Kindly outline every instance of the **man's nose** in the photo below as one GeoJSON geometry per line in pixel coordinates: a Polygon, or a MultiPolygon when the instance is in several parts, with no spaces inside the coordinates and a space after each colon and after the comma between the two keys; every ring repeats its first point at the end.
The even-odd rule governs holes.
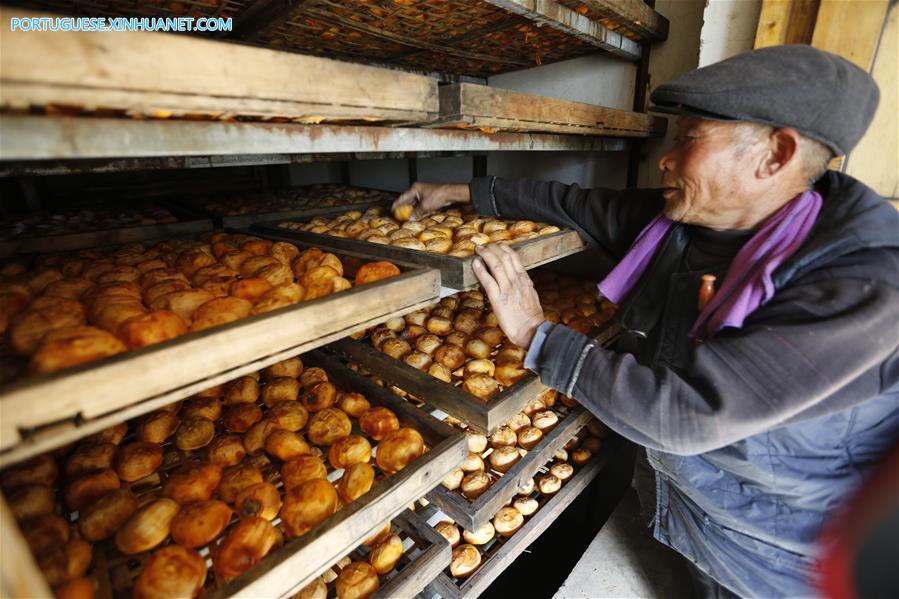
{"type": "Polygon", "coordinates": [[[664,172],[669,172],[673,170],[674,166],[673,148],[667,151],[660,159],[658,165],[659,169],[664,172]]]}

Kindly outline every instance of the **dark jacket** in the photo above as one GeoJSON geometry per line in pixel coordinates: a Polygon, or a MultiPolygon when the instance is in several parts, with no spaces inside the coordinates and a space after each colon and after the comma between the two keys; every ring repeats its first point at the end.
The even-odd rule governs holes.
{"type": "MultiPolygon", "coordinates": [[[[656,473],[655,536],[688,557],[711,576],[740,595],[789,596],[807,593],[814,566],[814,543],[823,522],[899,435],[899,213],[874,192],[851,177],[829,171],[815,186],[825,200],[813,230],[801,249],[774,273],[775,297],[748,317],[741,329],[725,329],[698,346],[685,335],[696,314],[697,278],[654,269],[642,277],[666,277],[661,320],[636,354],[601,349],[589,338],[560,324],[547,335],[537,365],[542,382],[574,397],[619,434],[646,447],[647,456],[656,473]]],[[[575,228],[588,241],[620,260],[640,230],[663,208],[660,190],[587,190],[558,183],[501,180],[488,177],[471,181],[473,203],[481,214],[539,220],[575,228]]]]}

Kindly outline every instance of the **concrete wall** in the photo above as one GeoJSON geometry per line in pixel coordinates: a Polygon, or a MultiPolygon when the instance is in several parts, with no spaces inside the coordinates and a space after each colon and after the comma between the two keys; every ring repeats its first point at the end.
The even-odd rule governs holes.
{"type": "MultiPolygon", "coordinates": [[[[744,51],[752,50],[762,0],[657,0],[655,9],[670,20],[669,39],[653,47],[650,62],[650,90],[695,68],[716,62],[744,51]]],[[[639,174],[639,186],[646,187],[658,185],[660,176],[658,161],[672,143],[676,132],[675,121],[671,117],[667,134],[664,139],[645,143],[639,174]]]]}
{"type": "MultiPolygon", "coordinates": [[[[684,73],[697,67],[699,61],[700,37],[702,31],[703,15],[706,5],[706,0],[657,0],[655,9],[670,20],[668,40],[652,46],[649,67],[649,79],[650,91],[662,84],[684,73]]],[[[644,143],[639,171],[638,186],[643,187],[658,186],[659,179],[658,161],[671,144],[675,134],[674,120],[670,119],[668,131],[665,138],[644,143]]]]}

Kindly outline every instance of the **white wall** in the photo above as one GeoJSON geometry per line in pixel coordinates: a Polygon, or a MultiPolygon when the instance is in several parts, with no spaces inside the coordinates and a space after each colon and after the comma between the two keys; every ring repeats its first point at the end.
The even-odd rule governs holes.
{"type": "Polygon", "coordinates": [[[754,45],[755,34],[763,0],[709,0],[704,12],[698,66],[708,65],[752,49],[754,45]]]}
{"type": "MultiPolygon", "coordinates": [[[[590,103],[625,110],[632,110],[636,68],[634,63],[598,53],[565,61],[490,77],[488,81],[490,86],[590,103]]],[[[602,186],[623,187],[626,182],[627,157],[625,152],[590,153],[586,152],[504,152],[488,154],[488,173],[503,177],[554,180],[569,184],[576,183],[584,187],[602,186]]]]}
{"type": "Polygon", "coordinates": [[[490,86],[544,95],[631,111],[636,70],[633,63],[598,53],[569,60],[490,77],[487,82],[490,86]]]}

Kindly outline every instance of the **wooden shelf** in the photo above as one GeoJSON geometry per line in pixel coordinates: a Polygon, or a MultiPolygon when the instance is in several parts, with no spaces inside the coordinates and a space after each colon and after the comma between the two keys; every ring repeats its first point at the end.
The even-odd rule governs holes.
{"type": "Polygon", "coordinates": [[[432,594],[436,593],[445,599],[473,599],[485,591],[501,573],[547,529],[554,521],[579,495],[584,488],[597,477],[615,453],[615,449],[602,451],[590,461],[577,469],[574,476],[563,485],[560,491],[549,497],[539,496],[540,508],[533,515],[527,518],[524,525],[509,538],[497,538],[486,545],[482,563],[476,571],[467,578],[459,579],[451,577],[445,569],[426,589],[432,594]]]}
{"type": "MultiPolygon", "coordinates": [[[[210,572],[203,596],[218,599],[225,597],[282,597],[301,589],[340,559],[349,554],[387,522],[402,514],[396,523],[402,537],[412,538],[414,548],[406,557],[401,570],[386,578],[382,596],[413,596],[449,564],[449,546],[435,531],[426,529],[412,514],[406,514],[407,506],[432,488],[465,458],[468,446],[463,433],[443,423],[322,353],[314,351],[302,356],[303,363],[323,368],[332,382],[342,390],[362,393],[373,405],[386,407],[397,415],[401,425],[413,428],[421,434],[429,450],[391,476],[379,471],[371,489],[357,500],[344,504],[332,515],[301,536],[289,539],[247,572],[228,582],[215,579],[210,572]]],[[[109,599],[131,595],[131,586],[148,554],[124,555],[110,541],[98,541],[93,548],[92,576],[99,586],[98,597],[109,599]]],[[[177,450],[169,440],[163,444],[165,455],[154,482],[136,483],[132,489],[142,500],[157,496],[162,481],[186,463],[197,462],[197,453],[177,450]]],[[[13,534],[9,541],[4,538],[4,551],[15,557],[21,574],[31,574],[30,552],[22,539],[13,534]]],[[[280,488],[279,461],[263,455],[245,457],[243,464],[253,464],[261,471],[266,481],[280,488]]],[[[341,474],[331,467],[327,478],[332,482],[341,474]]],[[[3,512],[3,526],[18,530],[18,526],[7,521],[3,512]]]]}
{"type": "MultiPolygon", "coordinates": [[[[167,120],[140,120],[74,117],[0,115],[0,162],[41,160],[128,159],[171,157],[244,155],[251,164],[254,155],[377,152],[426,152],[438,148],[445,152],[528,151],[621,151],[628,147],[623,139],[583,136],[524,133],[504,133],[488,134],[478,131],[429,129],[399,127],[280,124],[268,123],[206,122],[167,120]]],[[[234,166],[241,160],[231,156],[229,162],[234,166]]],[[[202,158],[200,166],[210,166],[202,158]]]]}

